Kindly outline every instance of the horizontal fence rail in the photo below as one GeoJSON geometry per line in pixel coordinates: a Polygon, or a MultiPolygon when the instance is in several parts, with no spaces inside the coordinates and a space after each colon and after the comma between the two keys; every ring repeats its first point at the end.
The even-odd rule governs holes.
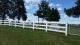
{"type": "Polygon", "coordinates": [[[68,24],[66,23],[54,22],[46,22],[48,21],[40,22],[39,20],[39,23],[36,21],[31,22],[27,21],[23,21],[19,22],[15,20],[10,20],[12,21],[6,20],[2,21],[4,20],[0,20],[0,25],[6,25],[18,27],[27,28],[32,28],[34,30],[35,29],[39,29],[47,31],[45,32],[49,31],[53,31],[58,32],[65,33],[65,36],[67,36],[67,28],[68,24]]]}

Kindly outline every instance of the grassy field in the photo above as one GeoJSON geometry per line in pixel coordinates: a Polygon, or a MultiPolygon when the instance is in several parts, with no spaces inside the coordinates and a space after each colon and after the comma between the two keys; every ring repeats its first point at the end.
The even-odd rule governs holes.
{"type": "Polygon", "coordinates": [[[67,38],[64,34],[60,33],[52,32],[47,32],[40,30],[34,30],[34,31],[31,29],[25,29],[17,27],[16,28],[14,27],[4,26],[0,26],[0,45],[80,45],[80,37],[78,36],[68,35],[67,38]]]}
{"type": "Polygon", "coordinates": [[[78,35],[80,36],[80,27],[73,26],[69,26],[71,27],[68,27],[68,32],[69,34],[78,35]]]}

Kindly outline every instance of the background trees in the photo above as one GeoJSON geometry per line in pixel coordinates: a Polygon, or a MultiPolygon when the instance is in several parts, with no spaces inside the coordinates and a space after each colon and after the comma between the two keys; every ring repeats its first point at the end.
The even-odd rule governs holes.
{"type": "Polygon", "coordinates": [[[59,13],[57,8],[54,9],[53,7],[51,10],[50,9],[48,13],[50,14],[46,17],[48,17],[47,20],[50,21],[59,21],[60,17],[59,13]]]}
{"type": "Polygon", "coordinates": [[[42,18],[41,13],[40,9],[39,11],[38,9],[37,12],[33,15],[38,16],[38,24],[39,22],[39,18],[42,18]]]}
{"type": "Polygon", "coordinates": [[[28,19],[27,18],[26,12],[24,4],[24,1],[22,0],[0,0],[0,6],[1,10],[0,11],[0,15],[2,15],[2,19],[5,19],[5,15],[9,16],[10,18],[14,20],[15,19],[21,20],[19,19],[22,18],[24,20],[28,19]]]}
{"type": "MultiPolygon", "coordinates": [[[[21,16],[21,18],[25,21],[27,18],[26,12],[27,13],[24,5],[24,1],[22,0],[18,0],[18,6],[19,16],[21,16]]],[[[19,17],[18,16],[18,18],[19,18],[19,17]]]]}
{"type": "Polygon", "coordinates": [[[44,21],[44,19],[48,21],[59,21],[60,17],[59,13],[57,9],[58,8],[52,8],[48,5],[50,4],[44,0],[42,0],[40,4],[39,3],[39,8],[35,14],[37,14],[35,15],[39,17],[37,18],[42,18],[44,21]]]}
{"type": "Polygon", "coordinates": [[[6,10],[5,12],[6,8],[5,2],[2,2],[5,0],[0,0],[0,15],[2,18],[3,21],[6,17],[5,14],[6,10]]]}
{"type": "Polygon", "coordinates": [[[68,9],[65,8],[64,10],[67,15],[70,16],[75,17],[79,17],[80,15],[80,0],[78,0],[75,2],[76,6],[68,9]]]}

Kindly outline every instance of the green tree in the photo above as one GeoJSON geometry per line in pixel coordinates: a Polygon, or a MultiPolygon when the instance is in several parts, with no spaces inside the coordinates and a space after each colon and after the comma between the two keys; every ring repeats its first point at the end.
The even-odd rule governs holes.
{"type": "Polygon", "coordinates": [[[6,6],[4,2],[2,1],[4,0],[0,0],[0,14],[2,18],[3,21],[6,17],[5,14],[6,6]]]}
{"type": "Polygon", "coordinates": [[[33,15],[38,16],[38,22],[39,24],[39,19],[41,16],[41,11],[40,10],[36,10],[38,11],[33,15]]]}
{"type": "Polygon", "coordinates": [[[42,18],[42,23],[43,21],[46,17],[47,16],[47,12],[48,10],[47,9],[49,8],[48,4],[49,3],[44,0],[42,0],[40,4],[39,3],[39,8],[37,12],[36,11],[35,15],[36,13],[37,15],[35,16],[39,16],[37,17],[42,18]],[[37,13],[38,12],[38,13],[40,14],[38,14],[37,13]]]}
{"type": "Polygon", "coordinates": [[[75,17],[79,17],[80,15],[80,0],[78,0],[75,2],[76,6],[68,9],[65,8],[64,11],[70,18],[70,16],[75,17]]]}
{"type": "MultiPolygon", "coordinates": [[[[52,13],[54,13],[53,19],[54,18],[53,21],[59,21],[60,18],[60,15],[58,9],[56,8],[54,11],[52,10],[52,13]]],[[[52,14],[53,15],[53,14],[52,14]]]]}
{"type": "MultiPolygon", "coordinates": [[[[21,16],[21,17],[24,21],[27,20],[26,10],[24,5],[24,1],[22,0],[18,0],[18,8],[19,16],[21,16]]],[[[18,16],[18,18],[19,18],[19,17],[18,16]]]]}
{"type": "Polygon", "coordinates": [[[48,21],[59,21],[60,17],[59,13],[57,9],[56,7],[56,9],[52,8],[53,9],[50,8],[49,3],[44,0],[42,0],[40,4],[39,3],[39,8],[35,14],[37,14],[35,15],[39,17],[37,18],[43,18],[42,23],[44,19],[48,21]]]}
{"type": "Polygon", "coordinates": [[[12,20],[13,19],[17,18],[19,21],[21,17],[24,21],[28,18],[27,17],[26,12],[24,4],[24,1],[22,0],[0,0],[0,9],[1,7],[0,13],[2,16],[3,21],[5,18],[6,13],[8,17],[9,16],[12,20]]]}
{"type": "Polygon", "coordinates": [[[50,21],[59,21],[60,17],[57,7],[56,9],[52,8],[53,9],[49,9],[48,12],[47,20],[50,21]]]}

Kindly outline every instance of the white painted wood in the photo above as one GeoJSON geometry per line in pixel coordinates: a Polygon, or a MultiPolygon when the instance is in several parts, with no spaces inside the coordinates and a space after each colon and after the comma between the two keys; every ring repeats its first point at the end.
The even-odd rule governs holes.
{"type": "Polygon", "coordinates": [[[9,25],[10,27],[10,22],[12,21],[9,21],[9,25]]]}
{"type": "Polygon", "coordinates": [[[34,31],[35,24],[33,20],[33,29],[34,31]]]}
{"type": "Polygon", "coordinates": [[[67,35],[68,31],[67,33],[68,27],[68,23],[66,23],[65,34],[66,37],[67,35]]]}
{"type": "Polygon", "coordinates": [[[65,31],[56,30],[48,29],[49,31],[53,31],[58,32],[65,33],[65,31]]]}
{"type": "Polygon", "coordinates": [[[15,21],[15,28],[16,26],[16,19],[15,21]]]}
{"type": "Polygon", "coordinates": [[[41,25],[37,24],[34,26],[45,26],[46,28],[46,25],[41,25]]]}
{"type": "Polygon", "coordinates": [[[45,28],[37,28],[35,29],[40,29],[45,30],[45,28]]]}
{"type": "Polygon", "coordinates": [[[2,24],[2,20],[0,20],[0,25],[6,25],[18,27],[22,27],[23,29],[26,28],[32,28],[34,30],[35,29],[39,29],[47,31],[45,32],[49,31],[53,31],[58,32],[65,33],[65,36],[67,36],[67,32],[68,24],[66,23],[54,22],[49,22],[45,21],[47,22],[41,22],[43,21],[39,22],[39,25],[38,22],[34,21],[36,22],[32,21],[34,22],[30,22],[22,21],[19,23],[15,20],[10,21],[6,20],[4,20],[4,24],[2,24]],[[64,24],[66,26],[61,26],[57,24],[64,24]],[[59,30],[60,28],[63,29],[65,30],[59,30]],[[53,29],[56,28],[58,29],[53,29]],[[28,23],[29,23],[29,24],[28,25],[28,23]],[[31,27],[31,25],[32,25],[32,26],[31,27]],[[36,28],[36,26],[37,26],[37,27],[36,28]],[[51,27],[51,28],[50,29],[50,27],[51,27]]]}
{"type": "Polygon", "coordinates": [[[48,26],[47,25],[48,25],[46,21],[46,29],[45,31],[47,32],[48,26]]]}
{"type": "Polygon", "coordinates": [[[23,20],[23,28],[23,30],[25,26],[24,25],[25,25],[24,22],[23,20]]]}
{"type": "Polygon", "coordinates": [[[60,28],[65,28],[67,27],[59,26],[49,26],[48,24],[48,27],[60,28]]]}

